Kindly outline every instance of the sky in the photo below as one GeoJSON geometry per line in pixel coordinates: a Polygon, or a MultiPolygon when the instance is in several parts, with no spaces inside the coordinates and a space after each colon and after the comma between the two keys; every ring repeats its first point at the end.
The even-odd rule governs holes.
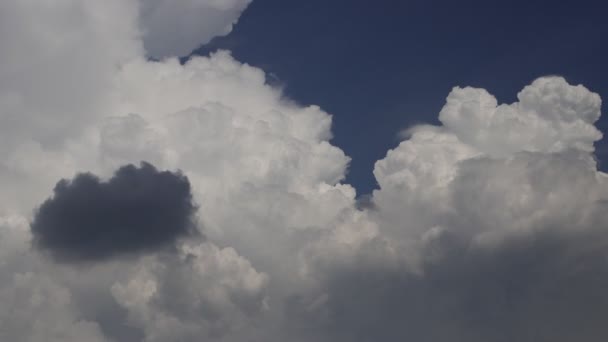
{"type": "Polygon", "coordinates": [[[36,342],[270,342],[445,341],[449,342],[570,341],[603,342],[608,339],[608,176],[604,166],[606,121],[601,100],[607,98],[603,12],[599,3],[497,2],[199,0],[6,0],[0,4],[0,340],[36,342]]]}
{"type": "MultiPolygon", "coordinates": [[[[608,25],[603,15],[607,8],[603,1],[488,1],[468,0],[456,2],[446,1],[401,1],[383,0],[372,4],[364,0],[301,1],[261,0],[251,4],[229,36],[218,37],[194,53],[205,54],[218,48],[230,49],[237,59],[262,68],[270,75],[269,79],[283,86],[288,97],[304,104],[317,104],[333,115],[333,142],[353,158],[346,179],[363,195],[378,187],[372,173],[375,161],[384,157],[386,150],[399,144],[399,131],[417,123],[436,123],[436,113],[442,108],[447,93],[455,86],[474,86],[488,89],[501,102],[515,102],[517,92],[535,78],[547,75],[561,75],[574,84],[584,84],[605,98],[608,94],[607,68],[606,64],[608,25]]],[[[608,158],[608,146],[599,142],[597,154],[601,161],[608,158]]],[[[596,124],[605,131],[608,126],[604,118],[596,124]]]]}

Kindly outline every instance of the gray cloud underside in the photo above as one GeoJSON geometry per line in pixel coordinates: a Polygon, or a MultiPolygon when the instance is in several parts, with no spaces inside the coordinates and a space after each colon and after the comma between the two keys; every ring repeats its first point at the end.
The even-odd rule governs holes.
{"type": "Polygon", "coordinates": [[[197,208],[193,202],[188,179],[181,174],[158,170],[150,164],[142,162],[140,167],[129,165],[119,168],[109,180],[103,181],[91,174],[83,173],[77,175],[71,180],[62,180],[55,186],[53,196],[45,201],[36,211],[31,227],[34,243],[38,248],[50,252],[60,260],[76,262],[105,259],[118,255],[154,250],[171,245],[178,238],[192,235],[195,230],[194,216],[197,208]]]}

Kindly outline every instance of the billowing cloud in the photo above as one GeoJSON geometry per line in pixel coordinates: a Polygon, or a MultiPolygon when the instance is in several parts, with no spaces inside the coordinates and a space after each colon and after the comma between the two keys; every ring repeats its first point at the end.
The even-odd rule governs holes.
{"type": "Polygon", "coordinates": [[[608,298],[602,289],[608,284],[608,244],[606,191],[608,184],[605,176],[597,174],[592,158],[579,152],[570,151],[553,154],[519,153],[507,159],[475,158],[462,162],[447,190],[448,212],[442,213],[439,205],[438,214],[426,229],[411,227],[405,219],[386,233],[398,237],[390,242],[405,244],[398,248],[403,255],[395,257],[390,244],[380,250],[376,235],[360,248],[353,258],[357,263],[345,264],[334,258],[326,261],[318,276],[322,278],[320,287],[302,299],[292,302],[289,311],[296,329],[311,340],[326,341],[353,341],[414,339],[420,341],[570,341],[574,340],[601,341],[608,333],[601,319],[608,311],[608,298]],[[394,262],[400,258],[410,258],[410,262],[394,262]],[[381,260],[374,263],[362,263],[360,260],[381,260]],[[324,297],[323,306],[313,304],[324,297]]]}
{"type": "MultiPolygon", "coordinates": [[[[598,118],[600,101],[597,95],[580,86],[570,86],[563,78],[551,77],[536,80],[519,94],[522,102],[496,107],[495,99],[484,90],[455,88],[441,114],[444,127],[421,126],[410,129],[409,138],[376,164],[375,173],[381,187],[372,196],[374,207],[368,214],[379,230],[358,243],[352,252],[352,240],[324,239],[317,246],[330,245],[317,252],[308,252],[309,266],[318,282],[314,290],[291,298],[288,310],[293,331],[305,336],[304,340],[327,341],[412,340],[423,341],[569,341],[573,340],[602,341],[608,334],[601,319],[608,311],[608,299],[601,290],[608,282],[607,246],[608,242],[608,176],[597,171],[592,142],[602,137],[591,124],[598,118]],[[340,250],[351,246],[351,262],[345,262],[340,250]],[[526,130],[513,129],[511,119],[523,122],[526,130]],[[496,112],[497,108],[508,108],[513,118],[496,112]],[[536,142],[522,138],[518,133],[541,139],[536,142]],[[535,126],[526,120],[554,122],[535,126]]],[[[348,227],[353,235],[361,229],[352,223],[348,227]]]]}
{"type": "Polygon", "coordinates": [[[353,187],[342,183],[350,159],[331,143],[331,116],[316,106],[302,107],[265,82],[264,71],[235,60],[226,50],[207,57],[193,57],[182,64],[176,57],[230,28],[248,1],[63,1],[59,4],[14,0],[0,3],[0,85],[0,300],[0,336],[13,340],[102,341],[357,341],[410,339],[420,341],[605,341],[608,334],[600,319],[608,313],[606,247],[608,243],[608,176],[598,170],[592,151],[602,134],[594,125],[601,112],[601,97],[581,85],[571,85],[562,77],[542,77],[524,88],[514,104],[500,104],[487,90],[455,87],[439,114],[440,126],[422,125],[409,128],[407,138],[376,163],[374,173],[380,188],[362,202],[353,187]],[[105,260],[85,268],[57,260],[105,260]],[[60,257],[47,259],[33,245],[60,257]],[[197,220],[193,222],[194,202],[198,205],[197,220]],[[143,160],[152,164],[124,166],[143,160]],[[77,174],[71,181],[56,181],[77,174]],[[180,174],[160,170],[182,170],[180,174]]]}
{"type": "Polygon", "coordinates": [[[28,272],[14,274],[12,278],[7,280],[0,291],[0,298],[5,308],[0,313],[0,335],[4,340],[68,342],[86,341],[95,342],[107,342],[101,331],[99,325],[95,322],[84,320],[75,313],[69,290],[57,284],[47,277],[28,272]]]}
{"type": "Polygon", "coordinates": [[[129,323],[142,330],[147,341],[200,341],[202,337],[222,336],[244,324],[253,316],[262,314],[266,307],[265,289],[268,281],[267,275],[258,272],[231,248],[220,249],[207,243],[192,245],[181,245],[178,256],[166,256],[145,260],[138,266],[129,279],[112,285],[111,292],[116,301],[127,310],[129,323]]]}
{"type": "Polygon", "coordinates": [[[119,168],[109,180],[103,181],[91,174],[85,173],[78,174],[71,180],[61,180],[55,187],[53,196],[45,201],[37,210],[31,226],[35,246],[48,251],[60,259],[72,261],[89,261],[108,258],[117,255],[152,250],[170,245],[178,238],[190,235],[194,232],[196,207],[192,199],[190,184],[187,178],[180,174],[167,171],[160,172],[150,164],[142,162],[140,167],[129,165],[119,168]]]}
{"type": "Polygon", "coordinates": [[[473,145],[489,155],[503,156],[520,150],[533,151],[558,152],[568,149],[578,149],[593,152],[593,143],[602,138],[602,134],[592,125],[599,119],[601,100],[598,94],[590,92],[583,86],[571,86],[562,77],[544,77],[536,80],[518,93],[519,102],[508,105],[497,105],[496,98],[483,89],[465,88],[455,88],[447,98],[447,103],[441,111],[439,118],[445,128],[457,135],[463,142],[473,145]]]}
{"type": "Polygon", "coordinates": [[[459,240],[458,236],[443,236],[425,250],[427,259],[420,275],[402,269],[358,268],[338,270],[329,275],[323,291],[326,299],[321,306],[314,306],[314,300],[294,304],[290,311],[299,333],[314,341],[366,341],[378,339],[386,340],[449,341],[570,341],[575,340],[602,341],[608,333],[602,319],[608,312],[608,298],[602,289],[608,284],[608,273],[606,269],[606,239],[605,232],[581,235],[541,234],[506,241],[501,246],[488,249],[459,240]]]}

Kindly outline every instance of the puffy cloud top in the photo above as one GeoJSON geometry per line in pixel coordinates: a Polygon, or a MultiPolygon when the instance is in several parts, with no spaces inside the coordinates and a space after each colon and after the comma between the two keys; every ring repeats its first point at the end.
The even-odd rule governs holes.
{"type": "Polygon", "coordinates": [[[558,152],[573,148],[593,152],[593,143],[602,138],[602,134],[592,125],[600,116],[601,98],[596,94],[591,92],[581,85],[575,86],[569,85],[562,77],[546,77],[535,80],[532,84],[525,87],[518,95],[519,102],[498,106],[495,97],[482,89],[456,87],[447,98],[447,103],[441,111],[439,118],[446,128],[455,134],[464,142],[472,145],[484,152],[493,155],[502,156],[519,151],[558,152]]]}

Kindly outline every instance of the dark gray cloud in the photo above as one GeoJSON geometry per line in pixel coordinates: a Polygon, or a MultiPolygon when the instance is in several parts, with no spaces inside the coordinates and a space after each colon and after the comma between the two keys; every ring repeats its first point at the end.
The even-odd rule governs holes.
{"type": "Polygon", "coordinates": [[[141,166],[127,165],[119,168],[109,180],[103,181],[91,173],[80,173],[71,180],[63,179],[56,184],[53,196],[45,201],[36,212],[31,227],[35,246],[50,253],[58,259],[65,261],[91,261],[109,258],[113,256],[157,249],[170,245],[179,237],[195,233],[194,218],[196,208],[192,198],[190,184],[187,178],[179,172],[159,171],[151,164],[142,161],[141,166]]]}

